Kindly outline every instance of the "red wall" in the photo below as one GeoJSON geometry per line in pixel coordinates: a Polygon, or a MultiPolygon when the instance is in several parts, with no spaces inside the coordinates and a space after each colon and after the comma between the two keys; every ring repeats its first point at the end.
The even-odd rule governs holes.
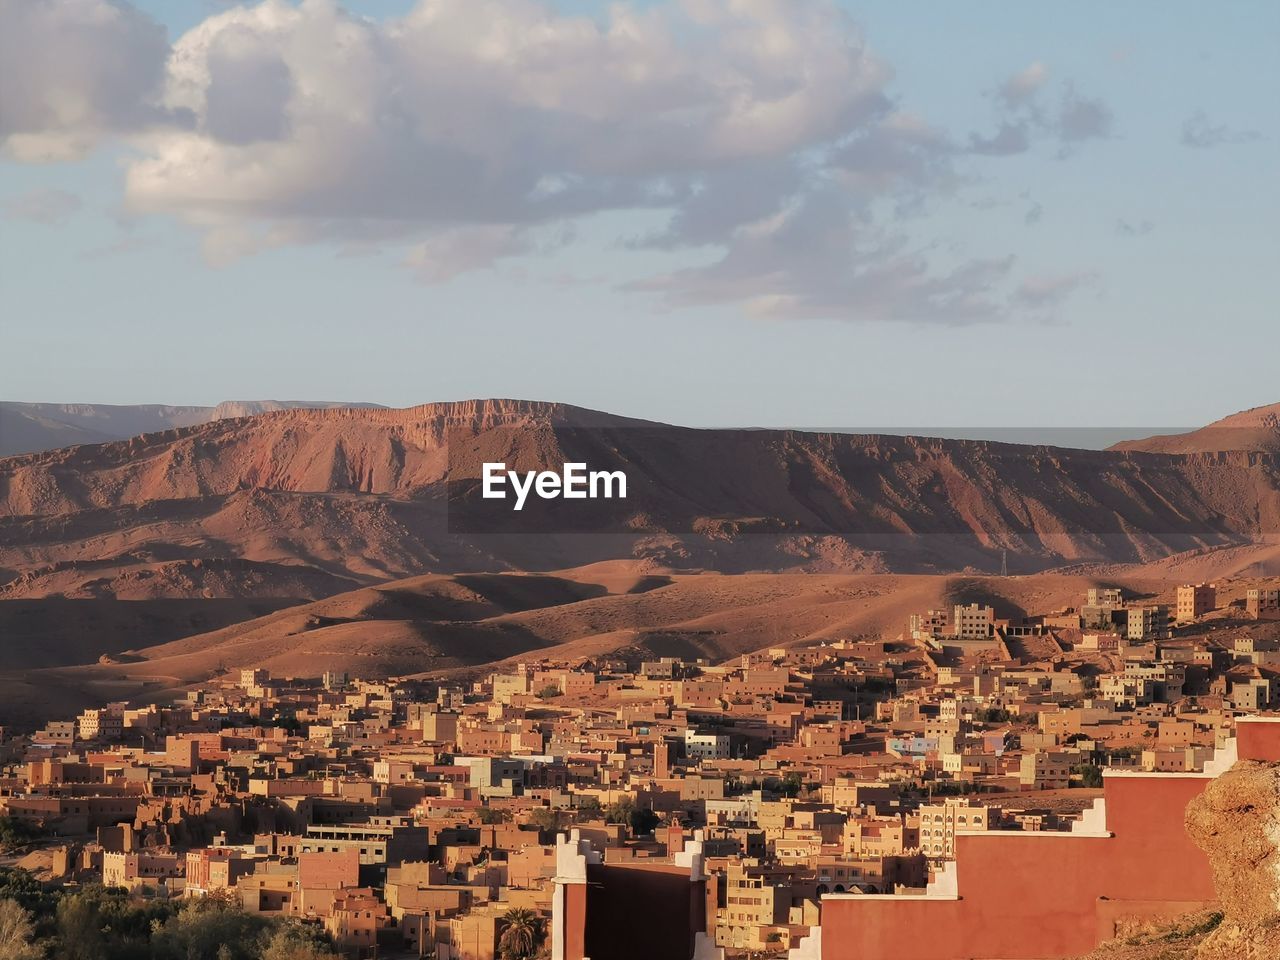
{"type": "MultiPolygon", "coordinates": [[[[1128,916],[1172,916],[1196,909],[1216,900],[1208,862],[1184,831],[1184,814],[1187,803],[1205,788],[1208,778],[1175,775],[1107,776],[1105,786],[1108,837],[1055,834],[978,834],[957,836],[958,899],[826,898],[822,900],[822,960],[945,960],[975,956],[987,958],[1064,957],[1085,953],[1114,934],[1116,920],[1128,916]]],[[[1238,749],[1241,759],[1280,760],[1280,725],[1243,721],[1238,724],[1238,749]]]]}

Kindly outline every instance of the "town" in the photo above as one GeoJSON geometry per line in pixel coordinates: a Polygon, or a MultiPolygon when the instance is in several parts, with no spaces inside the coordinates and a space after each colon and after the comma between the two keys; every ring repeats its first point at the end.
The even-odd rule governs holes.
{"type": "Polygon", "coordinates": [[[815,646],[767,648],[721,664],[673,657],[633,661],[616,654],[567,662],[533,658],[486,674],[367,679],[350,676],[280,677],[263,668],[236,669],[171,703],[109,704],[25,734],[0,735],[0,871],[25,873],[64,898],[101,886],[150,905],[209,898],[249,915],[306,926],[334,954],[350,957],[430,957],[439,960],[837,956],[814,946],[834,904],[869,911],[954,890],[958,851],[976,835],[1102,836],[1104,783],[1146,784],[1210,771],[1245,720],[1280,707],[1280,581],[1234,579],[1171,587],[1168,597],[1134,596],[1112,586],[1089,589],[1074,608],[1009,617],[980,600],[915,613],[895,637],[852,636],[815,646]]]}

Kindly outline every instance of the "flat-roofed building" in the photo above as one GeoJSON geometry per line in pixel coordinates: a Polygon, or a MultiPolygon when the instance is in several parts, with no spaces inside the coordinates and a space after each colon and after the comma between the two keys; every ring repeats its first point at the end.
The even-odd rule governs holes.
{"type": "Polygon", "coordinates": [[[953,611],[952,635],[961,639],[982,639],[991,636],[995,620],[994,609],[984,604],[973,603],[964,605],[956,604],[953,611]]]}
{"type": "Polygon", "coordinates": [[[1176,597],[1176,618],[1179,623],[1191,622],[1216,608],[1216,584],[1184,584],[1178,587],[1176,597]]]}

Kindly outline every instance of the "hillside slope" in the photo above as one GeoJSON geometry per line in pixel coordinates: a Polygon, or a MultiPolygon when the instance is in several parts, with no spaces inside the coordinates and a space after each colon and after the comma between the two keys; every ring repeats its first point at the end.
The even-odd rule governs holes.
{"type": "MultiPolygon", "coordinates": [[[[1003,617],[1075,604],[1097,579],[1053,574],[1000,578],[900,575],[784,574],[687,574],[659,571],[646,564],[614,562],[549,573],[431,575],[352,591],[212,631],[158,645],[121,652],[113,663],[58,673],[88,679],[161,678],[177,685],[246,666],[264,667],[279,675],[314,675],[328,669],[365,677],[452,671],[531,657],[567,659],[622,655],[634,659],[677,656],[718,661],[767,647],[805,645],[862,637],[898,636],[914,611],[979,600],[993,604],[1003,617]]],[[[1172,591],[1170,583],[1132,579],[1121,583],[1137,596],[1162,596],[1172,591]]]]}
{"type": "Polygon", "coordinates": [[[1183,434],[1159,435],[1137,440],[1123,441],[1112,446],[1111,450],[1175,454],[1204,453],[1222,451],[1251,451],[1280,454],[1280,403],[1250,409],[1231,415],[1199,429],[1183,434]]]}

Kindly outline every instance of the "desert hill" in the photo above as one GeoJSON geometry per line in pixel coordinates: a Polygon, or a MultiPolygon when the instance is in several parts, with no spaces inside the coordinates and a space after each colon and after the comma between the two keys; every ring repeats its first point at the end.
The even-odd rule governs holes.
{"type": "MultiPolygon", "coordinates": [[[[333,407],[341,404],[323,401],[226,401],[215,406],[178,406],[151,404],[129,405],[70,403],[31,403],[0,401],[0,457],[83,444],[97,444],[163,430],[195,425],[213,420],[249,416],[268,411],[300,407],[333,407]]],[[[375,406],[367,404],[351,404],[355,406],[375,406]]]]}
{"type": "Polygon", "coordinates": [[[1184,434],[1158,435],[1138,440],[1123,441],[1113,445],[1111,450],[1175,454],[1204,453],[1222,451],[1258,451],[1273,454],[1280,453],[1280,403],[1250,409],[1231,415],[1199,429],[1184,434]]]}
{"type": "Polygon", "coordinates": [[[392,409],[292,409],[206,423],[111,442],[0,459],[0,569],[6,596],[320,596],[365,584],[434,572],[554,569],[619,558],[645,559],[671,568],[747,571],[993,572],[1007,559],[1010,572],[1031,572],[1073,563],[1146,563],[1186,552],[1253,544],[1280,528],[1280,454],[1242,451],[1177,455],[1065,449],[974,441],[770,430],[701,430],[664,426],[554,403],[488,399],[392,409]],[[482,462],[498,460],[517,470],[557,467],[567,459],[627,472],[631,486],[626,500],[594,501],[590,511],[506,512],[469,526],[482,462]]]}
{"type": "MultiPolygon", "coordinates": [[[[914,575],[769,574],[730,575],[660,571],[647,564],[613,562],[551,573],[430,575],[352,591],[169,643],[119,652],[117,662],[57,673],[64,678],[161,679],[174,684],[190,683],[241,667],[266,667],[278,675],[312,675],[331,669],[366,677],[452,671],[529,657],[567,659],[622,655],[633,659],[675,656],[721,660],[766,647],[806,645],[862,637],[899,636],[912,612],[970,601],[991,602],[1001,615],[1013,616],[1077,603],[1096,578],[1048,574],[1002,578],[914,575]]],[[[1135,579],[1105,583],[1125,586],[1133,595],[1167,598],[1175,586],[1170,582],[1135,579]]]]}

